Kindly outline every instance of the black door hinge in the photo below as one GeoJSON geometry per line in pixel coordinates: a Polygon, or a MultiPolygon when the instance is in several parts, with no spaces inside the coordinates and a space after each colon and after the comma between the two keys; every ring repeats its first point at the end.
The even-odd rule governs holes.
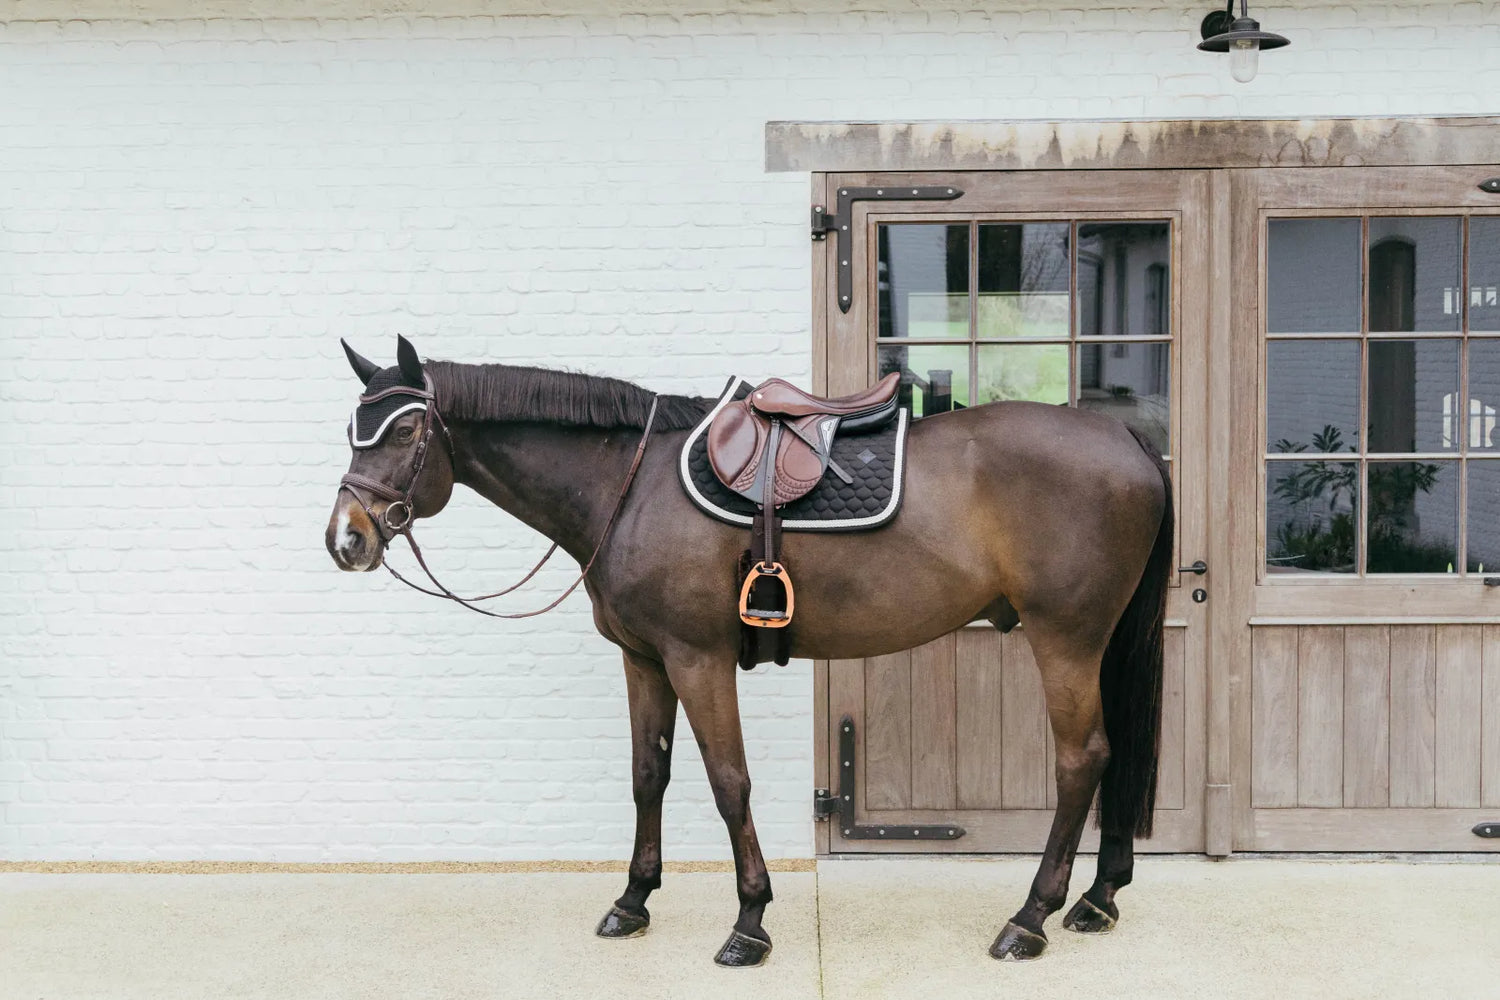
{"type": "Polygon", "coordinates": [[[838,306],[841,312],[847,313],[853,304],[853,271],[851,227],[853,223],[853,204],[858,201],[955,200],[965,193],[959,188],[944,185],[932,186],[883,185],[862,187],[842,187],[838,189],[836,208],[834,214],[828,214],[824,205],[814,205],[811,214],[811,229],[813,241],[822,243],[830,232],[836,234],[836,267],[838,291],[838,306]]]}
{"type": "Polygon", "coordinates": [[[838,744],[840,781],[838,793],[830,794],[827,789],[816,789],[814,797],[814,817],[818,820],[834,819],[844,840],[929,840],[946,841],[960,839],[967,831],[955,824],[917,825],[861,825],[855,822],[855,739],[853,718],[847,715],[841,719],[838,744]]]}
{"type": "Polygon", "coordinates": [[[1489,839],[1500,839],[1500,821],[1488,821],[1477,824],[1472,831],[1476,836],[1489,839]]]}

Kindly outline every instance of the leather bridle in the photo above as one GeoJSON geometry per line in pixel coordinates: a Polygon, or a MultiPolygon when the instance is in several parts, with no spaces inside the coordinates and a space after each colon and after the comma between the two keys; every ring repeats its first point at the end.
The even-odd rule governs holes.
{"type": "Polygon", "coordinates": [[[485,616],[507,619],[530,618],[544,613],[560,605],[583,581],[594,564],[608,537],[640,466],[653,426],[659,398],[654,395],[641,439],[610,516],[593,551],[578,577],[560,596],[543,608],[525,613],[500,613],[477,607],[476,603],[509,594],[524,585],[536,575],[560,546],[555,541],[538,563],[516,584],[494,593],[467,598],[456,595],[438,581],[427,565],[412,530],[415,519],[414,497],[435,430],[441,430],[451,467],[457,468],[452,438],[440,415],[435,388],[428,375],[423,389],[400,385],[359,397],[360,404],[370,404],[396,394],[409,395],[425,402],[421,434],[413,458],[411,476],[404,491],[357,473],[347,473],[340,479],[340,492],[348,491],[370,519],[381,541],[381,565],[400,582],[422,593],[452,601],[485,616]],[[387,549],[396,536],[404,537],[424,574],[436,589],[427,589],[401,575],[385,558],[387,549]],[[389,502],[383,512],[377,517],[358,490],[364,490],[389,502]]]}

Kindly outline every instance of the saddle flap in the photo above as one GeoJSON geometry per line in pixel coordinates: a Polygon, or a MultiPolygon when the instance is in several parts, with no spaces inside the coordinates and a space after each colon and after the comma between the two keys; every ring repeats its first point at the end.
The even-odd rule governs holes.
{"type": "Polygon", "coordinates": [[[724,407],[709,426],[707,434],[707,448],[709,461],[716,475],[723,484],[739,491],[736,484],[742,481],[753,483],[765,448],[769,425],[768,421],[752,412],[747,404],[742,401],[724,407]]]}

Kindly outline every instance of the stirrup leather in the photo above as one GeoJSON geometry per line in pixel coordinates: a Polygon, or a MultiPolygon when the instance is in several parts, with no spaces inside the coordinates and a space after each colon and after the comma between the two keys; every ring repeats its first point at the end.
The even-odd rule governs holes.
{"type": "Polygon", "coordinates": [[[789,574],[781,563],[760,561],[748,571],[742,587],[739,603],[739,612],[742,622],[753,627],[768,628],[783,628],[790,624],[793,615],[795,599],[793,586],[789,574]],[[756,584],[764,579],[773,584],[779,584],[784,595],[784,609],[764,608],[750,608],[749,603],[756,584]]]}

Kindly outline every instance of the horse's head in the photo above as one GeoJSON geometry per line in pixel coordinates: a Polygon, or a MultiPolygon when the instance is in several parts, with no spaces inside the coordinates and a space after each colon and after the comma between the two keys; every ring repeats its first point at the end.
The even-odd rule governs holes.
{"type": "Polygon", "coordinates": [[[348,571],[370,571],[380,565],[384,546],[416,518],[434,516],[447,504],[454,482],[450,440],[438,414],[433,388],[411,343],[398,335],[397,366],[381,369],[341,341],[351,365],[365,386],[347,429],[353,454],[348,473],[342,481],[325,534],[326,545],[337,566],[348,571]]]}

